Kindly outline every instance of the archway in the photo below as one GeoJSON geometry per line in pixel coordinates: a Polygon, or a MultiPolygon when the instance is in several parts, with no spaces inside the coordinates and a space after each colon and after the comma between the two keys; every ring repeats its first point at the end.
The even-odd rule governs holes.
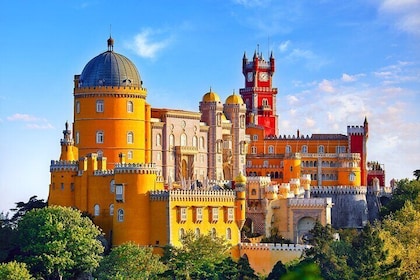
{"type": "Polygon", "coordinates": [[[310,238],[309,234],[310,230],[311,230],[314,228],[316,221],[314,218],[310,217],[304,217],[300,219],[297,224],[297,239],[297,243],[306,243],[309,238],[310,238]]]}

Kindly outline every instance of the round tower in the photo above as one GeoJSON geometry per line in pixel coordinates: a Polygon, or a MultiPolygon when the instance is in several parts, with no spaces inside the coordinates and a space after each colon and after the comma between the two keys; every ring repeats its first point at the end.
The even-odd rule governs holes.
{"type": "Polygon", "coordinates": [[[106,156],[108,168],[113,168],[114,164],[119,162],[118,154],[123,153],[127,155],[126,162],[149,162],[151,153],[150,124],[150,108],[146,102],[147,91],[144,87],[136,66],[126,57],[113,51],[114,41],[111,37],[108,41],[108,50],[95,57],[87,63],[81,74],[75,76],[74,85],[74,122],[75,144],[81,156],[91,153],[97,153],[99,157],[106,156]]]}
{"type": "Polygon", "coordinates": [[[236,203],[235,201],[236,207],[236,222],[238,226],[239,229],[242,229],[246,219],[246,212],[245,214],[246,206],[246,184],[247,180],[245,176],[244,176],[241,171],[235,179],[236,203]]]}
{"type": "Polygon", "coordinates": [[[283,180],[284,182],[288,182],[292,179],[301,177],[301,159],[300,155],[296,153],[297,154],[292,154],[286,155],[285,159],[284,160],[284,175],[283,180]]]}

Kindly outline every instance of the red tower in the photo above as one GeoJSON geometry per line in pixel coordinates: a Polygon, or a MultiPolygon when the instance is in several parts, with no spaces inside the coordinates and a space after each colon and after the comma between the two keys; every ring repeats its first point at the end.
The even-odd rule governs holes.
{"type": "Polygon", "coordinates": [[[255,52],[252,61],[248,61],[245,53],[243,59],[242,71],[245,78],[245,88],[240,89],[240,93],[247,107],[246,116],[247,120],[247,124],[254,124],[264,128],[265,136],[277,135],[278,123],[278,117],[276,114],[276,102],[277,88],[272,88],[272,80],[275,69],[275,61],[272,52],[268,61],[264,60],[262,54],[255,52]]]}
{"type": "Polygon", "coordinates": [[[367,175],[368,177],[367,160],[367,151],[368,129],[368,125],[367,118],[365,118],[363,126],[347,126],[347,132],[349,139],[349,153],[359,153],[361,158],[360,164],[361,174],[361,186],[367,186],[368,184],[367,175]]]}

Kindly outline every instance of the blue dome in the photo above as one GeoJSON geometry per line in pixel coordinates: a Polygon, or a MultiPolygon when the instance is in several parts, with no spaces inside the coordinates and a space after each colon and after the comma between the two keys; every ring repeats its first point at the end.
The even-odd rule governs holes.
{"type": "Polygon", "coordinates": [[[140,76],[136,67],[128,58],[113,51],[113,41],[110,37],[108,41],[108,51],[102,53],[90,60],[84,68],[79,78],[79,87],[113,86],[121,86],[142,87],[142,84],[140,76]]]}

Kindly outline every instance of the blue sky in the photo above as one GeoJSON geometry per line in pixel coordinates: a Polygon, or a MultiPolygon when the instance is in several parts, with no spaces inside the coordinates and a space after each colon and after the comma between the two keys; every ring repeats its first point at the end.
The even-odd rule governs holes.
{"type": "Polygon", "coordinates": [[[8,210],[18,201],[26,201],[33,195],[46,199],[48,194],[50,160],[58,160],[64,122],[73,120],[72,105],[73,75],[80,74],[88,61],[106,49],[106,41],[111,31],[115,43],[114,50],[128,57],[136,64],[148,93],[148,101],[152,106],[198,111],[198,103],[210,87],[223,99],[245,85],[240,66],[244,52],[250,57],[257,48],[267,57],[270,50],[274,53],[277,68],[273,83],[280,90],[277,99],[280,134],[295,134],[298,128],[302,134],[323,133],[346,133],[347,125],[361,125],[366,115],[369,122],[368,160],[374,160],[384,164],[387,172],[387,183],[392,178],[413,178],[412,171],[420,168],[420,0],[280,1],[271,0],[123,1],[76,0],[72,1],[2,1],[0,12],[0,151],[1,158],[0,179],[0,211],[8,210]]]}

